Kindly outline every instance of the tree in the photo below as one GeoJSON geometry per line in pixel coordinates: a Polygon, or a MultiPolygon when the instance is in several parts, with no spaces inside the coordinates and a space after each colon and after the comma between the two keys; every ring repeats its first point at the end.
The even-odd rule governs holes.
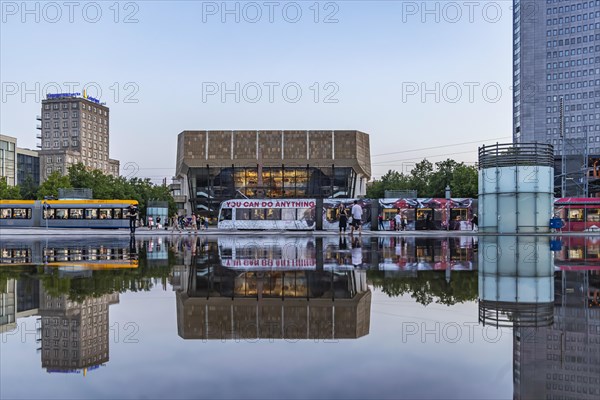
{"type": "Polygon", "coordinates": [[[9,186],[7,182],[7,178],[5,177],[0,177],[0,199],[4,200],[5,199],[21,199],[20,191],[18,186],[9,186]]]}
{"type": "Polygon", "coordinates": [[[419,197],[432,197],[432,193],[430,187],[430,177],[433,171],[433,167],[432,163],[425,159],[424,160],[416,164],[414,168],[411,170],[410,177],[410,182],[412,187],[416,190],[419,197]]]}
{"type": "Polygon", "coordinates": [[[46,197],[58,197],[58,189],[65,188],[72,188],[70,180],[68,176],[63,176],[60,172],[56,171],[48,176],[45,182],[42,183],[39,188],[37,193],[38,199],[43,199],[46,197]]]}
{"type": "Polygon", "coordinates": [[[27,200],[33,200],[37,199],[37,195],[38,187],[34,182],[32,175],[27,175],[23,181],[22,185],[20,185],[20,194],[22,199],[27,200]]]}

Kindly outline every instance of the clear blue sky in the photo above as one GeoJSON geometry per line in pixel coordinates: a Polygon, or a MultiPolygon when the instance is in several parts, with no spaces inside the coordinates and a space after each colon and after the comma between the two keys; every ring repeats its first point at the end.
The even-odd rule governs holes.
{"type": "Polygon", "coordinates": [[[2,91],[0,133],[18,138],[18,146],[36,148],[36,115],[40,114],[40,102],[53,81],[66,93],[70,81],[79,92],[84,85],[110,107],[110,157],[139,166],[136,175],[157,180],[174,175],[177,134],[184,130],[219,129],[357,129],[370,134],[374,179],[391,169],[406,170],[425,157],[434,162],[448,158],[475,163],[479,144],[511,141],[512,1],[488,2],[405,1],[271,2],[203,2],[197,1],[79,2],[71,8],[63,3],[27,3],[2,1],[0,72],[2,91]],[[222,88],[232,90],[222,98],[222,88]]]}

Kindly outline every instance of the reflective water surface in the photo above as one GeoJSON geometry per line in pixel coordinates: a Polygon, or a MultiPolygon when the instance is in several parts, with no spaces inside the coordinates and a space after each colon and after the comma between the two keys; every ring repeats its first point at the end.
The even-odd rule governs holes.
{"type": "Polygon", "coordinates": [[[219,238],[188,235],[182,237],[123,240],[103,237],[76,241],[61,238],[44,240],[3,239],[0,246],[0,398],[518,398],[599,398],[600,390],[600,237],[528,237],[494,236],[437,238],[401,236],[397,237],[225,236],[219,238]]]}

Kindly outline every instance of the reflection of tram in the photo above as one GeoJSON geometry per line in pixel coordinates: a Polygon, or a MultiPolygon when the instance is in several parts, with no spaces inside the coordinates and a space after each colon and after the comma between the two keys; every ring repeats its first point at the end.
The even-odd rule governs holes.
{"type": "Polygon", "coordinates": [[[93,245],[78,244],[71,241],[58,239],[46,242],[41,240],[23,241],[3,240],[0,246],[0,266],[39,265],[50,267],[74,267],[88,269],[107,269],[134,268],[138,267],[137,253],[132,253],[128,242],[121,242],[108,239],[95,240],[93,245]]]}
{"type": "Polygon", "coordinates": [[[281,270],[288,269],[316,269],[316,257],[315,238],[309,237],[283,237],[279,236],[273,237],[242,238],[233,236],[218,238],[221,265],[227,268],[261,270],[277,269],[281,270]]]}
{"type": "Polygon", "coordinates": [[[579,270],[600,269],[600,237],[596,236],[590,236],[586,237],[580,236],[563,236],[559,241],[553,242],[554,253],[555,267],[561,270],[579,270]]]}
{"type": "Polygon", "coordinates": [[[34,201],[20,200],[0,200],[0,227],[39,227],[60,228],[128,228],[129,222],[126,208],[131,204],[138,204],[136,200],[38,200],[34,201]]]}

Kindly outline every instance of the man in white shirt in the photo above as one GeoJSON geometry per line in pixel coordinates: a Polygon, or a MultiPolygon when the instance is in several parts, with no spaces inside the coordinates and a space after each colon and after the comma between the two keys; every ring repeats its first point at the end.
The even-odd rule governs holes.
{"type": "Polygon", "coordinates": [[[354,200],[354,204],[351,209],[352,221],[352,225],[350,233],[351,235],[355,230],[359,230],[359,234],[362,234],[362,215],[363,211],[361,206],[359,205],[357,200],[354,200]]]}

